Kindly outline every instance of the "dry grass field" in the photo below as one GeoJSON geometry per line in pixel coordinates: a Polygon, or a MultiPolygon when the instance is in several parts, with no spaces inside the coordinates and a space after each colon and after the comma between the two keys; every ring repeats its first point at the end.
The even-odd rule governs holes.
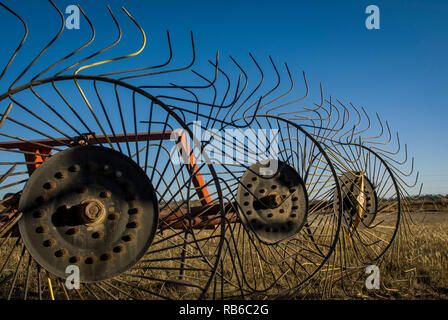
{"type": "MultiPolygon", "coordinates": [[[[448,299],[448,211],[442,212],[414,213],[413,216],[417,223],[409,227],[410,233],[399,237],[394,246],[386,256],[379,266],[381,287],[379,290],[367,290],[364,283],[367,276],[364,269],[354,273],[353,278],[358,280],[352,282],[346,281],[346,291],[342,290],[340,283],[336,283],[332,289],[330,298],[335,299],[448,299]]],[[[304,296],[299,292],[295,298],[321,298],[316,290],[311,289],[308,295],[304,296]]]]}
{"type": "MultiPolygon", "coordinates": [[[[416,222],[410,226],[408,231],[400,236],[393,247],[379,265],[381,289],[377,290],[367,290],[364,283],[367,276],[362,269],[352,274],[353,281],[345,282],[344,291],[340,282],[335,282],[330,289],[326,289],[323,298],[336,299],[448,299],[448,210],[440,212],[416,212],[411,215],[416,222]]],[[[142,280],[139,285],[155,292],[169,295],[174,298],[195,298],[196,288],[187,288],[178,284],[168,283],[162,284],[147,280],[142,280]]],[[[314,286],[305,286],[302,290],[295,293],[291,298],[298,299],[322,299],[322,289],[318,284],[319,276],[315,282],[309,282],[314,286]]],[[[12,274],[20,256],[21,250],[17,249],[9,264],[4,267],[11,272],[3,272],[0,282],[10,282],[12,277],[4,278],[8,274],[12,274]]],[[[18,286],[12,297],[20,299],[23,295],[21,284],[23,285],[25,276],[25,261],[24,259],[22,270],[18,276],[18,286]]],[[[5,260],[8,252],[6,243],[0,249],[0,267],[5,260]]],[[[30,284],[30,298],[37,299],[36,280],[30,284]]],[[[61,288],[55,291],[56,299],[63,299],[65,294],[61,288]]],[[[154,295],[147,295],[134,291],[137,297],[154,299],[154,295]]],[[[207,273],[196,272],[195,277],[207,279],[207,273]]],[[[195,261],[195,267],[201,268],[206,266],[205,262],[195,261]]],[[[159,270],[159,277],[166,278],[169,271],[159,270]]],[[[228,274],[232,273],[231,266],[226,264],[223,271],[228,274]]],[[[45,275],[42,271],[42,285],[45,292],[46,286],[45,275]]],[[[8,286],[2,286],[1,297],[5,297],[8,286]]],[[[101,290],[91,284],[90,289],[94,292],[101,290]]],[[[180,255],[180,252],[171,251],[169,255],[180,255]]],[[[84,287],[83,293],[87,295],[91,294],[84,287]]],[[[54,285],[62,288],[56,279],[54,285]]],[[[76,300],[77,296],[73,292],[71,297],[76,300]]],[[[117,296],[126,299],[125,295],[118,294],[117,296]]],[[[49,298],[48,293],[44,293],[44,298],[49,298]]],[[[115,284],[124,291],[125,287],[115,284]]],[[[208,247],[213,248],[213,244],[209,242],[208,247]]],[[[172,267],[179,267],[173,261],[172,267]]],[[[134,272],[143,274],[143,270],[134,272]]],[[[14,239],[8,241],[13,243],[14,239]]]]}

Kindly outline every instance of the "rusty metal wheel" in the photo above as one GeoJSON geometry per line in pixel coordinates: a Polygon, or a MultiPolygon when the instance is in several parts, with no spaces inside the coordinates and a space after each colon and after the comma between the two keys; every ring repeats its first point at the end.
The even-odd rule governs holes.
{"type": "Polygon", "coordinates": [[[224,215],[220,186],[212,165],[193,156],[200,147],[183,121],[169,108],[148,93],[121,81],[102,77],[77,75],[44,79],[12,90],[0,96],[1,122],[0,136],[1,178],[0,190],[6,197],[2,202],[2,214],[0,222],[0,295],[5,298],[18,299],[181,299],[185,298],[194,299],[205,297],[215,275],[223,243],[224,215]],[[80,288],[66,287],[67,267],[72,265],[79,267],[80,288]],[[187,162],[178,161],[180,151],[186,153],[187,162]]]}
{"type": "Polygon", "coordinates": [[[223,161],[215,165],[224,189],[225,204],[228,211],[225,242],[220,267],[214,282],[214,288],[221,298],[248,297],[260,297],[285,295],[301,287],[314,277],[325,264],[336,246],[341,225],[342,209],[333,206],[333,201],[340,201],[340,194],[334,194],[333,190],[339,187],[339,180],[329,158],[322,147],[301,127],[287,120],[274,116],[259,115],[246,118],[248,124],[245,128],[225,127],[220,134],[215,133],[206,147],[210,150],[222,150],[223,161]],[[224,137],[230,132],[224,129],[230,129],[233,136],[230,140],[224,137]]]}
{"type": "Polygon", "coordinates": [[[331,297],[332,289],[336,286],[342,289],[349,296],[355,296],[354,292],[364,289],[366,266],[373,265],[380,266],[383,258],[390,250],[399,230],[402,209],[400,192],[396,178],[388,164],[377,152],[361,144],[351,143],[339,143],[328,141],[329,146],[324,145],[338,175],[341,187],[333,191],[336,197],[341,192],[341,200],[332,202],[334,207],[343,209],[341,233],[334,253],[320,274],[314,280],[323,296],[331,297]]]}
{"type": "Polygon", "coordinates": [[[26,247],[34,259],[48,271],[61,278],[66,277],[66,270],[68,263],[79,267],[81,282],[92,282],[106,280],[116,276],[127,270],[139,260],[147,251],[154,237],[158,221],[158,201],[150,180],[141,168],[133,161],[121,153],[107,148],[95,146],[75,146],[57,153],[39,166],[31,176],[22,192],[18,210],[24,214],[19,223],[20,234],[26,247]]]}

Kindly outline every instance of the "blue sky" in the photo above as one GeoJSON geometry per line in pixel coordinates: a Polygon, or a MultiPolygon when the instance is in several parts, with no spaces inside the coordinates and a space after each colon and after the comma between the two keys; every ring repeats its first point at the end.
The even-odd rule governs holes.
{"type": "MultiPolygon", "coordinates": [[[[396,1],[392,0],[312,1],[132,1],[56,1],[62,11],[69,4],[80,4],[95,24],[97,29],[98,47],[112,39],[111,31],[113,26],[105,8],[109,3],[119,19],[124,19],[120,6],[124,5],[145,30],[149,40],[149,57],[156,59],[163,57],[166,52],[165,30],[170,30],[177,57],[190,56],[188,44],[190,29],[194,32],[199,60],[212,59],[218,49],[221,57],[234,56],[247,61],[248,52],[254,53],[257,58],[267,65],[267,58],[270,54],[279,65],[286,61],[294,73],[306,72],[311,91],[317,96],[319,92],[319,81],[323,83],[326,94],[365,108],[372,116],[376,112],[389,121],[392,129],[400,133],[401,141],[408,144],[409,154],[415,157],[415,163],[424,184],[423,193],[448,193],[448,131],[447,127],[448,105],[446,94],[448,90],[448,26],[446,20],[448,13],[448,1],[396,1]],[[372,4],[380,8],[381,30],[367,30],[365,26],[365,8],[372,4]]],[[[21,14],[30,24],[30,36],[25,48],[42,47],[55,33],[58,27],[58,16],[46,1],[3,1],[9,6],[21,14]],[[47,36],[43,42],[42,34],[47,36]]],[[[22,31],[16,21],[0,7],[0,16],[5,25],[11,25],[11,29],[2,33],[4,47],[6,43],[17,43],[22,31]]],[[[89,30],[83,19],[80,30],[70,30],[64,37],[65,44],[74,48],[73,39],[89,36],[89,30]]],[[[10,56],[11,49],[0,52],[0,61],[3,65],[10,56]]],[[[21,69],[29,56],[19,56],[17,62],[21,69]]],[[[125,22],[124,27],[132,27],[129,22],[125,22]]],[[[129,46],[135,47],[135,42],[130,41],[129,46]]]]}

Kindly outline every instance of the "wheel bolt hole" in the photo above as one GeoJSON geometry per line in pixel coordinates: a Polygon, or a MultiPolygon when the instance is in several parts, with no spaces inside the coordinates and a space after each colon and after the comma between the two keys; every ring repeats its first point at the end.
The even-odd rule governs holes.
{"type": "Polygon", "coordinates": [[[48,190],[53,189],[54,189],[56,185],[54,181],[52,181],[45,183],[43,186],[43,188],[48,190]]]}
{"type": "Polygon", "coordinates": [[[109,220],[114,221],[118,219],[119,217],[120,216],[116,213],[111,213],[113,214],[109,214],[108,217],[109,220]]]}
{"type": "Polygon", "coordinates": [[[115,253],[121,253],[124,249],[124,247],[120,245],[115,247],[114,246],[113,251],[115,253]]]}
{"type": "Polygon", "coordinates": [[[139,226],[138,222],[134,221],[130,222],[125,226],[128,228],[137,228],[139,226]]]}
{"type": "Polygon", "coordinates": [[[43,243],[43,246],[48,247],[53,247],[56,243],[57,242],[53,239],[49,239],[47,241],[46,239],[43,243]]]}
{"type": "Polygon", "coordinates": [[[67,175],[64,171],[60,171],[56,173],[55,176],[57,179],[64,179],[67,175]]]}
{"type": "Polygon", "coordinates": [[[49,232],[49,228],[46,226],[40,226],[38,227],[37,227],[35,231],[37,232],[35,233],[47,233],[49,232]]]}
{"type": "Polygon", "coordinates": [[[92,234],[92,238],[95,239],[100,239],[104,237],[104,233],[102,232],[95,232],[92,234]]]}
{"type": "Polygon", "coordinates": [[[134,240],[135,240],[135,236],[131,234],[129,234],[124,236],[123,235],[122,240],[126,242],[130,242],[134,240]]]}
{"type": "Polygon", "coordinates": [[[96,258],[94,257],[88,257],[85,259],[85,263],[88,264],[92,264],[96,262],[96,258]]]}
{"type": "Polygon", "coordinates": [[[100,197],[105,198],[110,198],[111,196],[111,192],[107,190],[108,191],[103,191],[100,193],[100,197]]]}
{"type": "Polygon", "coordinates": [[[65,256],[68,253],[66,249],[59,249],[61,250],[57,250],[54,255],[58,258],[65,256]]]}
{"type": "Polygon", "coordinates": [[[73,256],[69,258],[69,262],[72,264],[76,264],[80,262],[81,260],[80,256],[73,256]]]}
{"type": "Polygon", "coordinates": [[[72,236],[78,233],[79,232],[79,228],[71,228],[67,230],[66,233],[67,235],[72,236]]]}
{"type": "Polygon", "coordinates": [[[103,261],[107,261],[111,259],[113,257],[109,254],[103,254],[100,256],[100,260],[103,261]]]}
{"type": "Polygon", "coordinates": [[[79,172],[80,170],[80,166],[76,164],[75,164],[71,166],[70,165],[69,170],[71,172],[79,172]]]}
{"type": "Polygon", "coordinates": [[[41,209],[38,210],[34,212],[33,213],[33,217],[36,218],[41,218],[45,216],[45,211],[41,209]]]}
{"type": "Polygon", "coordinates": [[[138,208],[132,208],[128,210],[128,214],[131,215],[135,215],[140,213],[140,209],[138,208]]]}

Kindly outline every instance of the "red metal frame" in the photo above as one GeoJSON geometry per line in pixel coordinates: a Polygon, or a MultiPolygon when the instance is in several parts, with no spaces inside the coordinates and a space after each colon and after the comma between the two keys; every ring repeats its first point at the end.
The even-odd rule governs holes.
{"type": "MultiPolygon", "coordinates": [[[[219,212],[219,205],[213,204],[205,183],[197,165],[196,160],[189,145],[187,137],[184,132],[179,132],[178,140],[181,144],[182,150],[186,154],[191,154],[188,158],[188,169],[193,176],[192,181],[200,200],[202,206],[193,208],[188,212],[182,209],[175,212],[168,210],[161,211],[158,219],[168,222],[179,218],[186,214],[190,214],[191,218],[188,223],[197,228],[214,228],[220,223],[221,219],[219,212]]],[[[52,154],[52,147],[63,146],[71,144],[74,140],[70,138],[61,138],[59,139],[48,139],[25,141],[14,141],[0,142],[0,148],[7,149],[18,149],[26,152],[25,157],[29,174],[30,175],[38,168],[40,164],[47,160],[52,154]],[[41,144],[46,147],[40,147],[41,144]]],[[[79,137],[78,139],[88,144],[93,144],[113,142],[113,143],[155,140],[170,140],[174,131],[165,131],[163,132],[156,132],[129,134],[108,135],[79,137]]],[[[231,206],[226,207],[226,219],[230,221],[237,219],[230,208],[231,206]]],[[[169,228],[185,228],[185,221],[175,223],[169,228]]]]}

